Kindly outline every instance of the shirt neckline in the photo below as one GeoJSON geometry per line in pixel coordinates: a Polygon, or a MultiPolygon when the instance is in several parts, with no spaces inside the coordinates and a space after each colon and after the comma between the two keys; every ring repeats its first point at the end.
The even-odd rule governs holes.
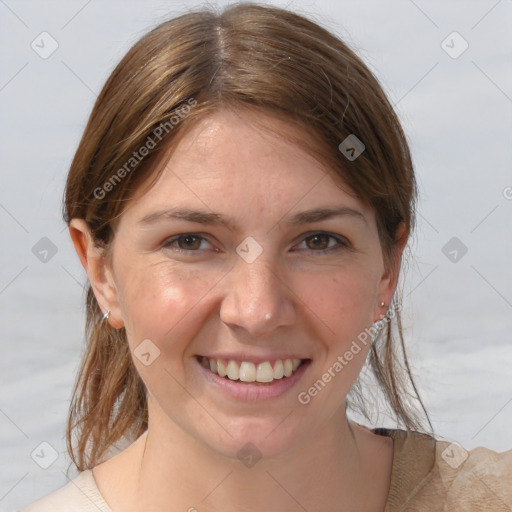
{"type": "MultiPolygon", "coordinates": [[[[425,482],[435,462],[435,439],[431,436],[419,432],[400,429],[393,429],[381,427],[371,428],[365,427],[374,434],[392,438],[393,451],[390,486],[384,512],[394,512],[405,504],[425,482]],[[410,464],[411,456],[415,459],[415,464],[410,464]]],[[[88,496],[95,505],[106,512],[113,512],[101,493],[91,469],[87,469],[78,476],[90,480],[90,489],[92,496],[88,496]]]]}
{"type": "Polygon", "coordinates": [[[384,512],[395,512],[401,510],[428,481],[435,463],[436,440],[430,435],[411,430],[393,429],[379,427],[370,429],[374,434],[391,437],[393,441],[393,457],[390,486],[384,512]]]}

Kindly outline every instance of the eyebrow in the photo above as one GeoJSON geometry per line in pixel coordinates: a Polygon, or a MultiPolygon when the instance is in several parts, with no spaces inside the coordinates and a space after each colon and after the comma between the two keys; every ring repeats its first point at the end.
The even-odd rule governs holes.
{"type": "MultiPolygon", "coordinates": [[[[236,224],[234,220],[221,214],[200,210],[195,210],[187,208],[172,208],[156,211],[145,216],[138,223],[142,225],[150,225],[162,220],[177,219],[207,225],[220,225],[228,227],[232,231],[236,231],[236,224]]],[[[367,224],[367,220],[363,213],[358,210],[347,207],[320,207],[300,212],[284,219],[286,224],[292,226],[307,224],[341,216],[350,216],[363,221],[367,224]]]]}

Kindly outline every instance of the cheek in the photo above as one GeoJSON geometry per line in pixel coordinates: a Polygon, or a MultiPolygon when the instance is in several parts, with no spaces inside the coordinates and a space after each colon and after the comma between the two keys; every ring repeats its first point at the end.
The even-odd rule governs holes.
{"type": "Polygon", "coordinates": [[[333,411],[343,402],[360,373],[371,345],[371,336],[369,329],[373,323],[372,317],[373,303],[376,291],[375,282],[371,282],[368,273],[351,267],[351,271],[343,271],[327,275],[308,284],[309,294],[303,292],[308,298],[307,306],[311,309],[310,318],[317,317],[316,324],[320,329],[313,333],[318,341],[317,361],[310,379],[303,388],[298,400],[310,400],[322,411],[333,411]]]}
{"type": "Polygon", "coordinates": [[[339,272],[334,275],[326,276],[322,279],[310,280],[303,294],[307,299],[306,303],[331,332],[333,343],[338,344],[349,341],[355,337],[363,330],[373,324],[373,308],[378,287],[376,277],[363,272],[353,269],[347,272],[339,272]]]}
{"type": "Polygon", "coordinates": [[[208,291],[214,289],[216,279],[207,279],[203,276],[193,275],[189,272],[178,271],[167,263],[152,265],[136,265],[134,258],[120,280],[122,284],[118,294],[128,342],[133,355],[133,362],[148,391],[159,397],[164,393],[173,399],[173,408],[186,403],[187,397],[179,383],[186,382],[186,360],[194,355],[192,342],[199,334],[207,320],[204,304],[208,297],[208,291]]]}
{"type": "Polygon", "coordinates": [[[147,337],[163,348],[165,343],[165,348],[175,347],[179,340],[185,340],[190,336],[190,332],[198,328],[198,322],[193,320],[201,310],[200,301],[207,291],[213,287],[214,280],[202,278],[189,272],[181,272],[171,268],[169,264],[141,265],[133,264],[124,274],[121,279],[122,287],[119,291],[119,299],[128,338],[131,345],[136,344],[147,337]]]}

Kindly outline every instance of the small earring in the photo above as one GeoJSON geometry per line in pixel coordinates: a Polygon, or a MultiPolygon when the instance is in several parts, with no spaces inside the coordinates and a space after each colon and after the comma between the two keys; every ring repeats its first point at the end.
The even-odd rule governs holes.
{"type": "Polygon", "coordinates": [[[105,321],[107,321],[109,319],[110,315],[110,311],[107,311],[103,316],[102,320],[105,321]]]}
{"type": "Polygon", "coordinates": [[[380,307],[384,307],[385,306],[385,302],[383,301],[382,300],[379,304],[380,307]]]}

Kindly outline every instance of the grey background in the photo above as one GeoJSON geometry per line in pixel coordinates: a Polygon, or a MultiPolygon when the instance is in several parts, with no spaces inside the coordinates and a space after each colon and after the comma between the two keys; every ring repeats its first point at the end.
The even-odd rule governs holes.
{"type": "MultiPolygon", "coordinates": [[[[512,343],[512,242],[511,231],[512,195],[512,84],[510,32],[512,17],[512,1],[426,1],[396,0],[384,2],[319,0],[315,1],[271,2],[307,14],[340,35],[361,55],[380,80],[397,109],[410,141],[420,186],[419,225],[411,244],[411,255],[405,281],[405,325],[410,359],[437,432],[469,449],[482,445],[498,451],[512,449],[512,343]],[[451,32],[457,31],[470,46],[455,59],[464,42],[451,32]],[[461,258],[461,241],[468,250],[461,258]]],[[[30,1],[0,0],[0,219],[2,242],[0,257],[0,461],[0,511],[13,510],[66,483],[68,463],[63,436],[68,403],[82,345],[84,273],[73,250],[59,213],[65,176],[94,101],[108,75],[125,52],[150,27],[201,2],[125,1],[30,1]],[[58,42],[58,49],[45,60],[32,49],[45,30],[58,42]],[[51,462],[54,449],[57,459],[45,470],[41,466],[51,462]]]]}

